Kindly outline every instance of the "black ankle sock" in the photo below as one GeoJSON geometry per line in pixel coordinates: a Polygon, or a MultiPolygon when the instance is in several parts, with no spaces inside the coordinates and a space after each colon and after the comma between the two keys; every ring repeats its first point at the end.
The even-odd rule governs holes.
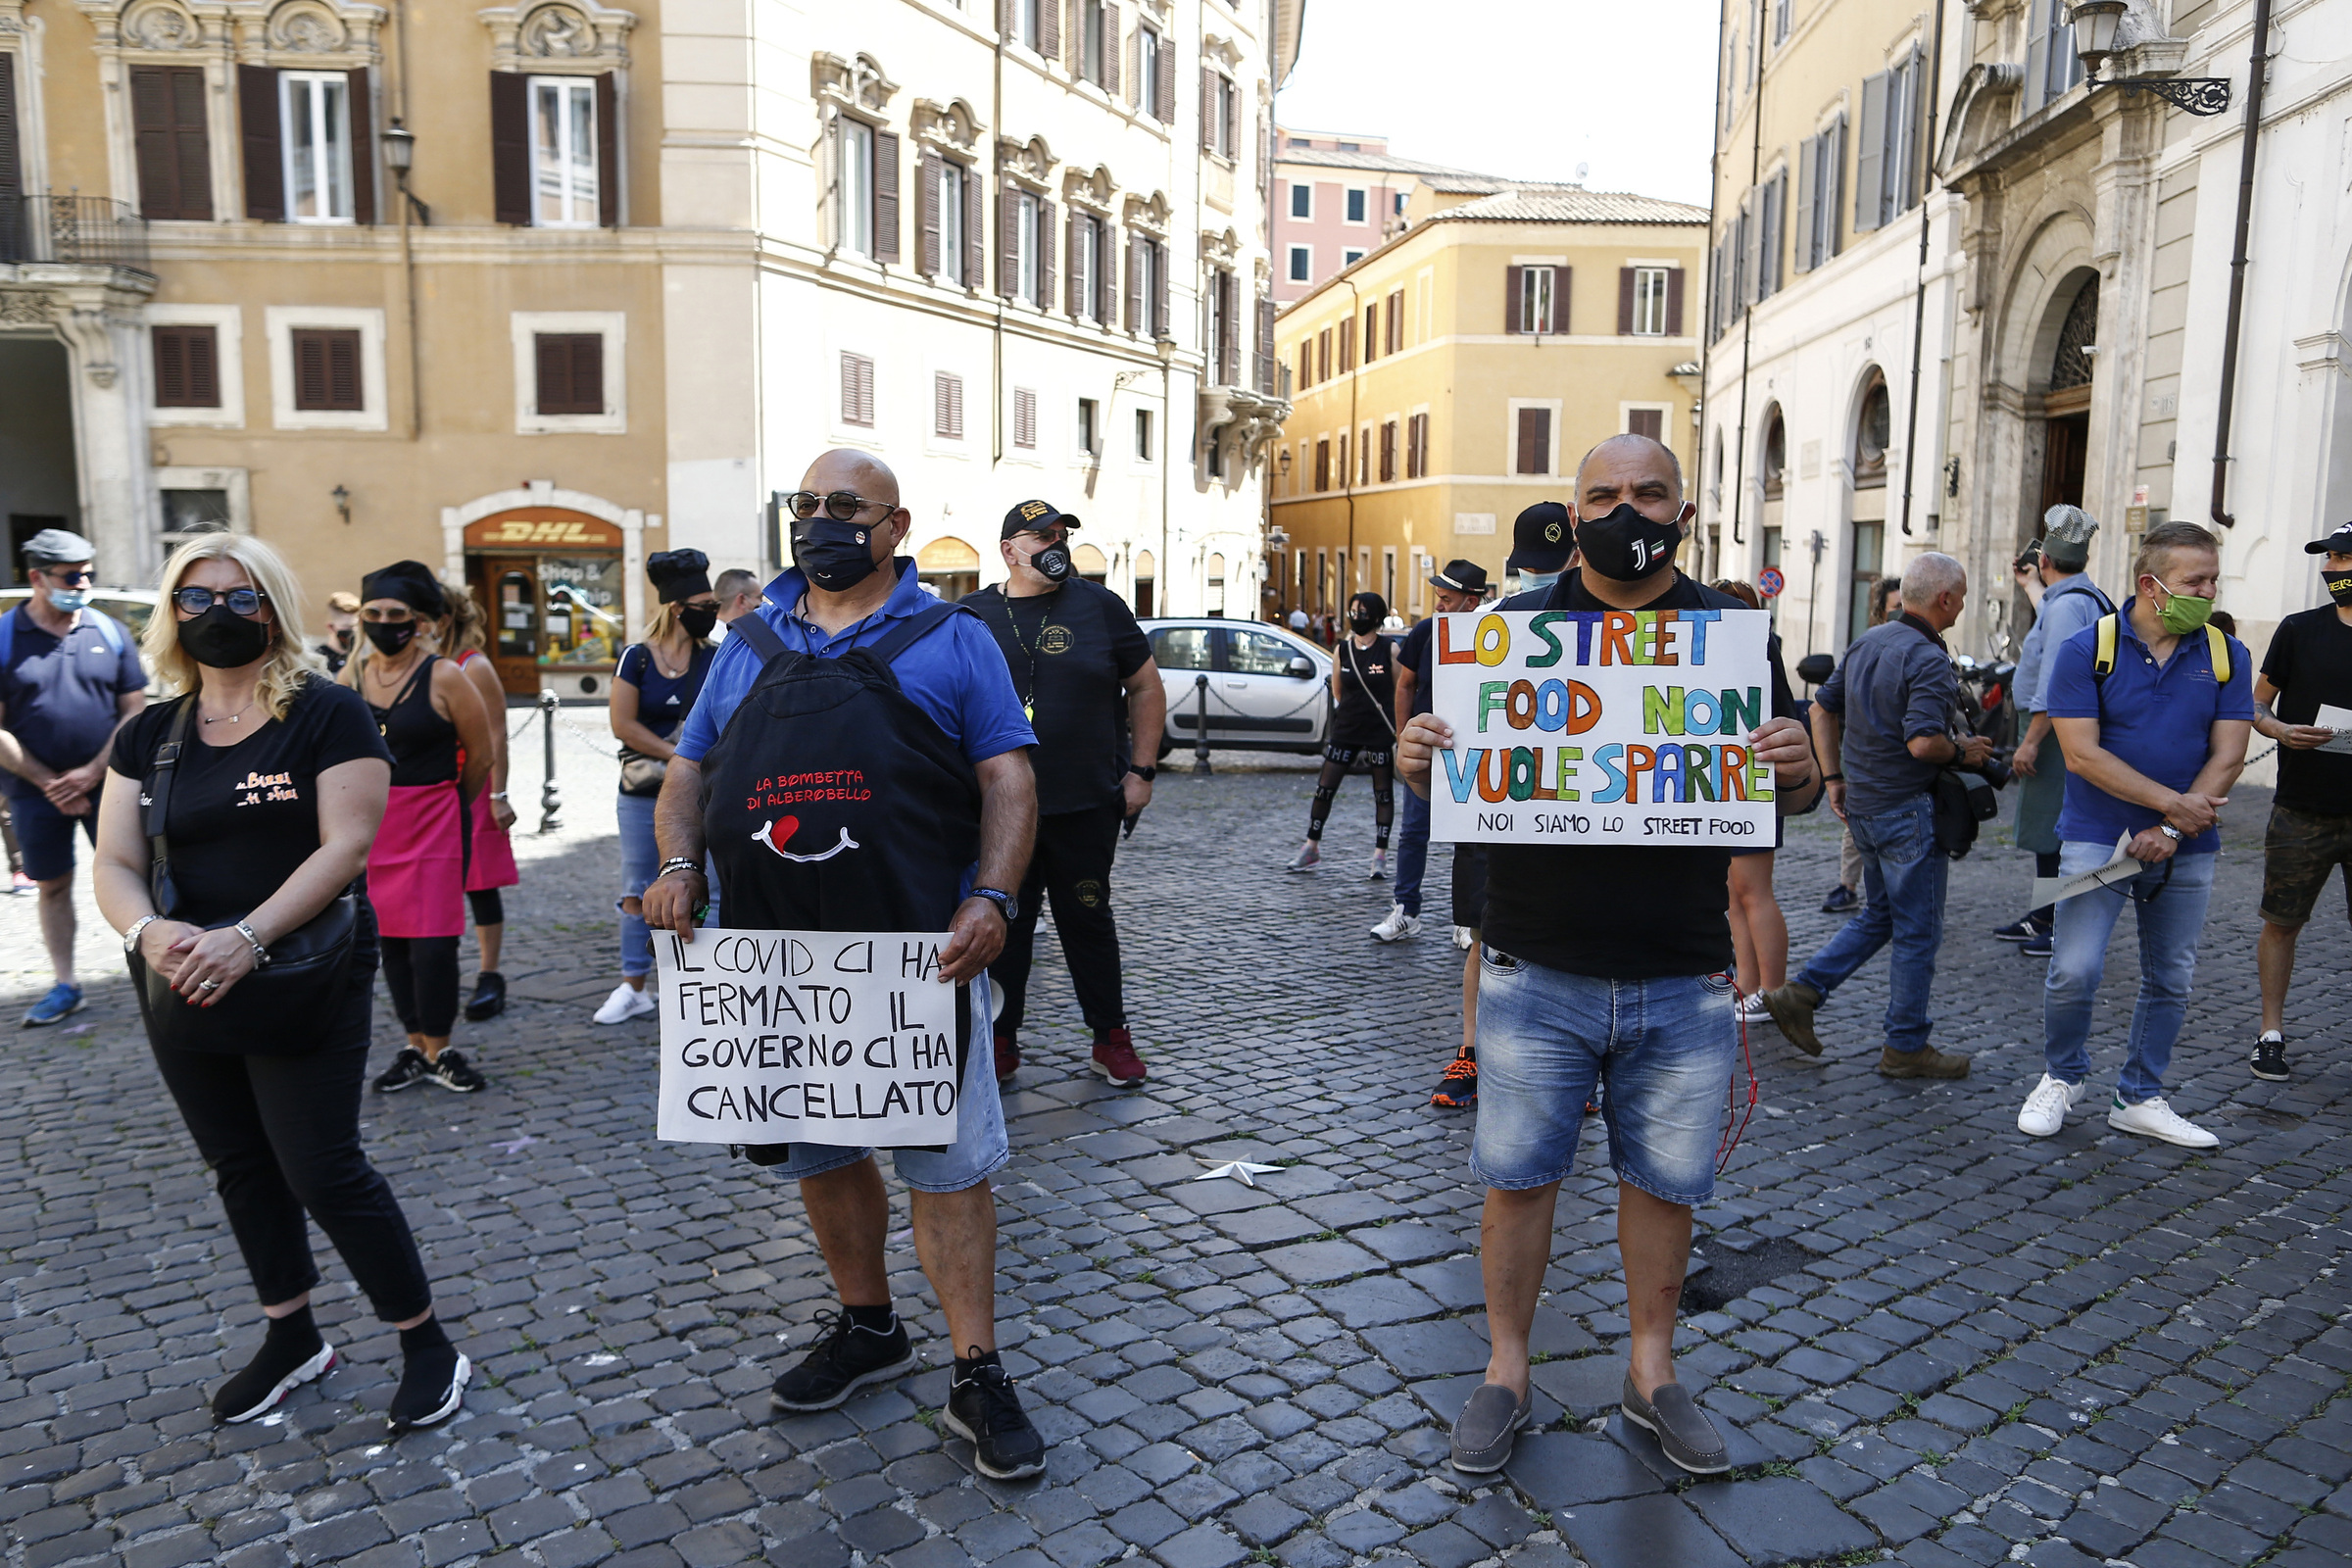
{"type": "Polygon", "coordinates": [[[898,1330],[899,1322],[894,1306],[887,1303],[878,1306],[866,1305],[850,1305],[845,1303],[844,1309],[851,1326],[878,1334],[888,1335],[898,1330]]]}
{"type": "Polygon", "coordinates": [[[306,1304],[293,1312],[269,1320],[266,1339],[273,1349],[299,1350],[303,1359],[315,1353],[322,1342],[310,1306],[306,1304]]]}
{"type": "Polygon", "coordinates": [[[960,1356],[955,1357],[952,1376],[955,1381],[962,1381],[970,1377],[981,1367],[993,1365],[1001,1367],[999,1351],[989,1350],[968,1358],[960,1356]]]}
{"type": "Polygon", "coordinates": [[[404,1357],[416,1355],[426,1349],[450,1347],[450,1342],[437,1317],[427,1317],[421,1324],[398,1331],[404,1357]]]}

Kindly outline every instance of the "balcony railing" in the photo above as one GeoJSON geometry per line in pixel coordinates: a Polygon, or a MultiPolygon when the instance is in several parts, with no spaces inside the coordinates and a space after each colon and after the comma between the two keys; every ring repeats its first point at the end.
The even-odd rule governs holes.
{"type": "Polygon", "coordinates": [[[126,204],[99,197],[43,194],[0,195],[0,263],[53,263],[114,266],[151,273],[147,221],[126,204]]]}

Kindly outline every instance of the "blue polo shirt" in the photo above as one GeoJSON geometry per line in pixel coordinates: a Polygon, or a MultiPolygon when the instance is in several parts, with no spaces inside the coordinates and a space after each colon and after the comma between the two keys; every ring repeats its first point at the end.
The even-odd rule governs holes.
{"type": "MultiPolygon", "coordinates": [[[[27,606],[9,611],[8,658],[0,672],[0,722],[32,757],[58,772],[81,766],[104,752],[121,718],[121,696],[143,691],[147,681],[133,634],[116,622],[111,641],[98,623],[104,613],[85,607],[62,640],[33,622],[27,606]]],[[[0,771],[0,792],[14,798],[32,798],[42,793],[33,784],[12,773],[0,771]]]]}
{"type": "MultiPolygon", "coordinates": [[[[902,690],[976,763],[1036,743],[1003,656],[990,630],[976,615],[958,614],[902,652],[892,666],[902,690]]],[[[788,648],[830,659],[879,640],[895,622],[938,602],[921,586],[910,563],[901,560],[899,580],[884,606],[868,618],[831,635],[797,614],[808,581],[798,567],[786,569],[764,589],[764,603],[755,611],[788,648]]],[[[747,640],[730,635],[721,645],[677,742],[677,755],[698,764],[717,740],[728,719],[756,683],[761,663],[747,640]]]]}
{"type": "MultiPolygon", "coordinates": [[[[2209,758],[2211,726],[2220,719],[2252,720],[2252,662],[2242,644],[2229,637],[2230,678],[2226,688],[2217,681],[2208,637],[2202,629],[2180,639],[2170,659],[2160,666],[2131,624],[2132,599],[2122,606],[2115,666],[2102,684],[2093,673],[2096,622],[2072,636],[2051,657],[2044,689],[2051,718],[2094,718],[2100,723],[2100,747],[2142,775],[2175,791],[2187,791],[2209,758]]],[[[2112,845],[2120,836],[2157,826],[2163,815],[2154,808],[2116,799],[2069,770],[2058,830],[2061,840],[2112,845]]],[[[2183,840],[2180,854],[2210,854],[2219,850],[2218,826],[2183,840]]]]}

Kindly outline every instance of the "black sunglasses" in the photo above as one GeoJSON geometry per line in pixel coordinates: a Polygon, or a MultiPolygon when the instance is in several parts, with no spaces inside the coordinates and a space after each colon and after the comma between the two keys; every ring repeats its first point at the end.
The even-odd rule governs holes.
{"type": "Polygon", "coordinates": [[[249,618],[255,615],[267,600],[267,595],[248,587],[220,592],[204,587],[186,586],[174,590],[172,597],[176,609],[190,615],[200,615],[206,612],[217,603],[225,603],[233,613],[249,618]]]}
{"type": "Polygon", "coordinates": [[[895,504],[868,500],[848,491],[837,491],[821,496],[814,492],[805,490],[793,492],[784,497],[784,503],[793,517],[805,520],[815,516],[821,506],[832,520],[850,521],[860,511],[869,507],[882,507],[886,510],[895,510],[895,504]]]}
{"type": "Polygon", "coordinates": [[[88,568],[42,567],[37,568],[42,574],[63,585],[88,584],[94,581],[94,573],[88,568]]]}

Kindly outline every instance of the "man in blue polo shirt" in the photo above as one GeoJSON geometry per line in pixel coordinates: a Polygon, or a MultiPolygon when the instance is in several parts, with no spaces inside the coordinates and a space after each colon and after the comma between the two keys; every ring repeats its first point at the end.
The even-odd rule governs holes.
{"type": "MultiPolygon", "coordinates": [[[[865,452],[826,452],[785,502],[795,564],[767,587],[764,605],[734,621],[682,728],[655,813],[662,869],[642,900],[647,925],[691,934],[695,907],[707,901],[706,852],[717,867],[728,924],[746,929],[951,932],[940,965],[962,1006],[956,1138],[946,1148],[894,1150],[894,1171],[910,1190],[914,1250],[947,1317],[955,1362],[943,1424],[974,1445],[976,1468],[999,1481],[1041,1474],[1046,1450],[998,1357],[994,1323],[995,1211],[988,1177],[1009,1158],[988,1033],[988,971],[1012,922],[1035,833],[1037,794],[1028,755],[1036,741],[993,635],[975,613],[925,593],[910,559],[894,558],[911,523],[891,469],[865,452]]],[[[871,1149],[798,1141],[747,1150],[749,1156],[796,1179],[842,1303],[807,1354],[773,1383],[774,1403],[796,1412],[834,1408],[860,1388],[898,1378],[918,1364],[892,1302],[885,1260],[889,1200],[871,1149]]]]}
{"type": "Polygon", "coordinates": [[[2171,1110],[2162,1078],[2181,1027],[2219,848],[2218,816],[2243,765],[2254,719],[2251,662],[2241,644],[2207,627],[2220,578],[2219,541],[2200,525],[2174,521],[2147,533],[2134,563],[2134,593],[2116,617],[2102,617],[2055,650],[2044,689],[2050,721],[2068,760],[2069,773],[2059,824],[2061,878],[2072,878],[2110,863],[2120,839],[2141,868],[2134,876],[2058,902],[2045,991],[2045,1073],[2019,1113],[2020,1130],[2032,1136],[2053,1136],[2088,1091],[2087,1037],[2112,931],[2128,900],[2138,908],[2140,980],[2124,1067],[2106,1118],[2112,1128],[2194,1149],[2216,1148],[2218,1138],[2171,1110]]]}
{"type": "Polygon", "coordinates": [[[39,917],[56,983],[23,1017],[27,1028],[56,1024],[85,1005],[74,965],[75,923],[73,895],[76,830],[94,837],[96,795],[118,726],[144,707],[146,678],[132,634],[88,604],[94,548],[86,538],[62,528],[38,531],[24,547],[31,596],[0,624],[0,790],[7,794],[26,874],[39,888],[39,917]]]}

